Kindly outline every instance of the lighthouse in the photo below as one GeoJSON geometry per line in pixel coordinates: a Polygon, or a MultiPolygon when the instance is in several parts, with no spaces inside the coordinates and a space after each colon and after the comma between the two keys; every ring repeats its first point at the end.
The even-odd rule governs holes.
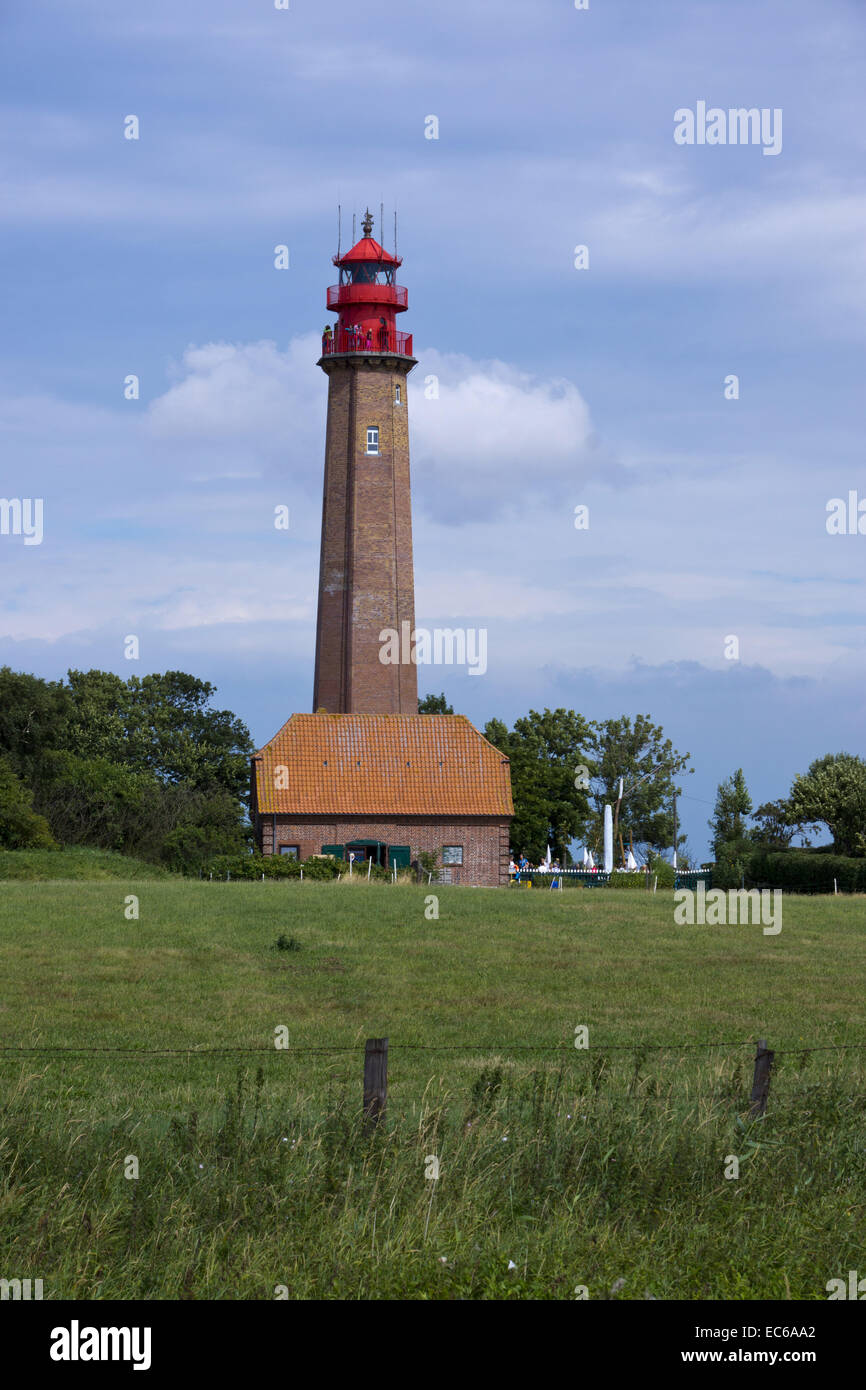
{"type": "Polygon", "coordinates": [[[414,632],[414,604],[407,378],[415,364],[411,335],[397,329],[397,315],[407,310],[407,290],[395,282],[401,259],[385,250],[372,236],[373,222],[369,209],[362,223],[363,237],[347,252],[333,257],[340,281],[327,290],[327,308],[337,313],[336,323],[325,328],[319,365],[328,377],[327,416],[313,712],[417,715],[417,669],[414,661],[384,661],[382,631],[414,632]]]}
{"type": "Polygon", "coordinates": [[[400,262],[372,237],[373,221],[367,211],[360,240],[344,255],[333,256],[340,280],[327,290],[327,307],[338,315],[324,330],[319,364],[328,379],[327,416],[313,713],[294,713],[252,759],[250,813],[259,852],[303,859],[323,855],[339,860],[349,874],[369,860],[395,877],[426,853],[435,856],[439,882],[494,886],[508,883],[509,825],[514,812],[508,760],[462,715],[418,714],[408,426],[407,378],[415,364],[411,336],[397,329],[397,315],[407,309],[407,291],[395,282],[400,262]],[[399,633],[397,660],[388,634],[399,633]]]}

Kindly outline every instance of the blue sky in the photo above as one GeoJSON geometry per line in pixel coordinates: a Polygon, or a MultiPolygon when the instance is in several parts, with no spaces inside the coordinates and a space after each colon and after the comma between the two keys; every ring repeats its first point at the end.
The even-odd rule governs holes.
{"type": "Polygon", "coordinates": [[[179,666],[211,680],[260,742],[311,701],[326,384],[315,364],[341,201],[346,245],[352,210],[396,208],[418,365],[410,381],[418,624],[488,628],[488,672],[480,678],[447,667],[421,669],[421,690],[442,690],[475,722],[563,704],[592,717],[648,712],[695,764],[681,807],[692,847],[702,856],[716,783],[742,765],[756,802],[781,796],[813,757],[843,748],[863,754],[865,536],[828,536],[826,503],[865,488],[862,368],[866,299],[866,17],[859,2],[795,0],[594,0],[581,12],[569,0],[421,5],[292,0],[288,12],[247,0],[128,5],[35,2],[0,14],[2,243],[6,285],[0,380],[3,444],[0,496],[45,499],[43,544],[0,535],[0,661],[56,678],[72,665],[139,673],[179,666]],[[697,105],[781,109],[783,148],[675,144],[674,112],[697,105]],[[274,531],[273,508],[290,505],[290,531],[274,531]],[[124,660],[124,636],[139,636],[141,660],[124,660]],[[140,400],[123,400],[127,374],[141,377],[140,400]],[[126,115],[139,116],[140,140],[122,138],[126,115]],[[273,247],[285,243],[292,266],[275,271],[273,247]],[[574,530],[576,505],[589,506],[589,530],[574,530]],[[577,244],[589,246],[589,270],[574,269],[577,244]],[[739,376],[740,399],[725,400],[724,380],[739,376]],[[440,378],[439,400],[423,396],[428,374],[440,378]],[[439,140],[424,139],[427,116],[439,118],[439,140]],[[739,638],[739,660],[724,657],[728,636],[739,638]]]}

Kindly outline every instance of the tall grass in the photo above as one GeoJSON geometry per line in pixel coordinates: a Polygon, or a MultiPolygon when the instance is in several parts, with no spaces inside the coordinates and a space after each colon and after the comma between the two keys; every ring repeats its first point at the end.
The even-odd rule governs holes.
{"type": "Polygon", "coordinates": [[[70,1088],[61,1094],[25,1068],[3,1112],[0,1266],[7,1277],[43,1278],[46,1297],[271,1299],[284,1289],[290,1298],[573,1298],[581,1285],[591,1297],[709,1299],[826,1298],[825,1283],[861,1263],[864,1225],[863,1075],[857,1064],[794,1058],[778,1072],[771,1110],[762,1121],[746,1119],[749,1067],[731,1056],[670,1066],[635,1055],[569,1058],[542,1067],[495,1057],[478,1065],[472,1086],[455,1090],[436,1076],[408,1106],[393,1100],[386,1120],[372,1137],[362,1131],[358,1079],[332,1074],[330,1090],[311,1095],[259,1067],[239,1067],[216,1107],[153,1116],[134,1102],[106,1118],[119,1095],[81,1108],[70,1088]],[[740,1178],[723,1176],[732,1154],[740,1157],[740,1178]],[[440,1160],[438,1181],[425,1178],[431,1156],[440,1160]],[[138,1160],[139,1178],[124,1177],[132,1156],[138,1160]]]}

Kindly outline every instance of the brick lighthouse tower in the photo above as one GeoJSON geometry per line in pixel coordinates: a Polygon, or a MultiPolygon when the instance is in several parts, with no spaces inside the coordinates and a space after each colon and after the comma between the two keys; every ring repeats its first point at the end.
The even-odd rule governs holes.
{"type": "Polygon", "coordinates": [[[508,883],[509,825],[514,813],[508,760],[463,715],[418,714],[416,663],[380,661],[394,633],[401,658],[414,639],[414,592],[406,381],[415,364],[410,336],[396,329],[396,315],[407,308],[407,291],[394,282],[400,262],[372,238],[372,217],[366,212],[361,240],[345,254],[333,257],[341,278],[327,293],[327,306],[339,316],[324,332],[319,363],[329,380],[313,714],[293,714],[252,759],[250,813],[260,853],[299,859],[329,855],[349,874],[374,864],[396,877],[425,852],[437,856],[439,881],[493,886],[508,883]]]}
{"type": "Polygon", "coordinates": [[[406,377],[415,364],[411,336],[396,329],[396,315],[407,309],[407,290],[394,282],[401,260],[372,239],[372,218],[368,210],[362,223],[363,236],[346,254],[334,256],[340,282],[327,290],[327,309],[338,311],[337,323],[325,330],[319,363],[329,380],[313,710],[334,713],[417,715],[417,669],[413,662],[382,664],[382,630],[408,635],[414,631],[414,595],[406,377]]]}

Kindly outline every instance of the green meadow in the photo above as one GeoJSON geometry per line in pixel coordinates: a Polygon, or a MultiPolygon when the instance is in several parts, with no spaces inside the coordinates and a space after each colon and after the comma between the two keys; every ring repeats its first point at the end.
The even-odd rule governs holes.
{"type": "Polygon", "coordinates": [[[866,1230],[866,898],[785,897],[782,932],[765,937],[760,926],[677,926],[671,896],[577,888],[564,892],[282,881],[222,883],[151,877],[149,869],[103,855],[90,876],[72,854],[68,879],[44,879],[36,856],[18,876],[0,862],[0,1277],[42,1278],[45,1298],[572,1298],[826,1299],[826,1282],[863,1265],[866,1230]],[[388,1115],[373,1134],[361,1126],[363,1042],[372,1035],[389,1037],[388,1115]],[[762,1036],[776,1052],[767,1115],[749,1119],[754,1042],[762,1036]]]}

